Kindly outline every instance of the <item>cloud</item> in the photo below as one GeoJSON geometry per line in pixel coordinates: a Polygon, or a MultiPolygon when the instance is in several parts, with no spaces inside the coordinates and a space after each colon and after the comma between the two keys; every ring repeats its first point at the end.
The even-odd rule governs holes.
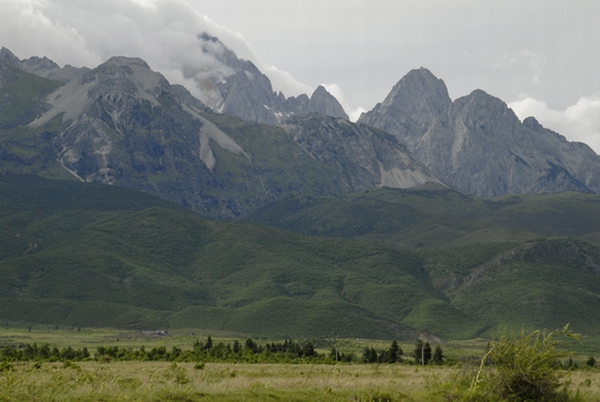
{"type": "Polygon", "coordinates": [[[198,35],[206,32],[217,37],[240,57],[251,60],[271,78],[274,87],[288,96],[306,92],[309,87],[298,82],[289,73],[261,61],[242,35],[216,23],[190,6],[183,0],[3,0],[0,3],[0,45],[7,47],[19,57],[46,56],[61,65],[68,64],[93,67],[115,55],[120,55],[143,58],[153,69],[162,73],[172,83],[183,84],[197,96],[201,96],[194,79],[210,70],[216,75],[225,76],[231,73],[213,55],[203,52],[198,35]]]}
{"type": "Polygon", "coordinates": [[[368,111],[364,108],[359,106],[357,107],[352,107],[347,103],[345,99],[342,91],[340,87],[334,83],[321,85],[332,95],[336,98],[343,108],[349,117],[350,121],[356,122],[362,113],[368,111]]]}
{"type": "Polygon", "coordinates": [[[600,153],[600,97],[596,95],[585,97],[581,97],[575,104],[568,107],[564,110],[555,110],[549,107],[545,102],[524,96],[523,98],[517,101],[507,104],[517,115],[522,120],[527,117],[533,116],[544,126],[558,132],[566,137],[568,140],[582,142],[588,144],[596,153],[600,153]]]}
{"type": "Polygon", "coordinates": [[[284,93],[287,97],[292,96],[297,96],[301,94],[305,94],[309,95],[315,90],[311,86],[301,83],[293,78],[293,77],[289,72],[280,69],[275,66],[266,64],[261,62],[255,63],[262,72],[268,76],[275,90],[284,93]]]}
{"type": "Polygon", "coordinates": [[[526,49],[522,49],[517,54],[509,55],[506,54],[501,57],[494,60],[493,66],[493,70],[500,71],[513,75],[522,75],[527,76],[532,84],[538,84],[544,73],[543,66],[546,62],[545,58],[536,53],[526,49]]]}

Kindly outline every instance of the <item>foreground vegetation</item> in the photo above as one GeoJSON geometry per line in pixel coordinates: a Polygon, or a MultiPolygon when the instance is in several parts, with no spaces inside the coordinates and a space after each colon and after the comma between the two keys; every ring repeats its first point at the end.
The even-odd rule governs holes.
{"type": "Polygon", "coordinates": [[[399,365],[259,365],[213,363],[207,364],[201,369],[195,369],[193,363],[138,362],[114,362],[107,364],[85,362],[66,365],[58,363],[37,365],[31,363],[14,365],[14,371],[4,371],[0,376],[0,400],[87,401],[97,400],[112,401],[142,400],[147,401],[262,401],[275,400],[298,401],[319,400],[323,401],[374,400],[402,400],[410,394],[414,399],[426,393],[429,382],[447,376],[451,371],[432,368],[425,369],[399,365]]]}
{"type": "MultiPolygon", "coordinates": [[[[470,398],[465,391],[471,385],[463,379],[463,375],[477,373],[472,367],[416,366],[397,364],[370,365],[348,364],[329,365],[287,364],[253,364],[207,363],[203,368],[195,368],[195,363],[141,362],[113,362],[109,363],[87,362],[69,364],[59,363],[36,363],[12,364],[12,369],[0,372],[0,401],[7,401],[194,401],[268,401],[272,400],[299,401],[396,401],[501,400],[490,395],[484,396],[480,393],[470,398]]],[[[571,383],[571,400],[594,401],[600,399],[600,376],[598,371],[574,371],[566,373],[571,383]]]]}
{"type": "Polygon", "coordinates": [[[388,345],[379,341],[335,340],[331,349],[313,349],[312,342],[233,340],[229,337],[193,341],[191,336],[128,336],[121,341],[108,331],[0,330],[0,339],[16,341],[30,339],[34,344],[0,347],[0,401],[42,400],[47,401],[210,401],[214,400],[359,401],[564,401],[592,401],[600,399],[600,374],[593,358],[584,360],[581,354],[574,356],[568,353],[569,341],[578,337],[565,328],[561,331],[504,334],[494,341],[443,345],[449,351],[442,364],[436,364],[434,355],[427,365],[417,364],[421,355],[428,359],[427,345],[420,342],[388,345]],[[336,358],[336,349],[352,354],[362,350],[362,357],[351,362],[336,358]],[[370,363],[367,359],[370,350],[378,350],[376,356],[396,355],[395,363],[381,359],[370,363]],[[53,338],[63,340],[59,345],[36,344],[53,338]],[[82,348],[63,345],[90,345],[82,348]]]}

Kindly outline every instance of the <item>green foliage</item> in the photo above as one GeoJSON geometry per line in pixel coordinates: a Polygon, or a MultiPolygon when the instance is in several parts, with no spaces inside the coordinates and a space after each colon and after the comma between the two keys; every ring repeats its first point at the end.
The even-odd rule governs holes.
{"type": "MultiPolygon", "coordinates": [[[[454,190],[439,186],[428,185],[420,188],[402,189],[377,189],[354,194],[338,195],[334,197],[320,197],[300,195],[290,195],[275,203],[259,209],[247,215],[245,219],[277,227],[315,236],[358,237],[396,242],[408,247],[434,247],[451,245],[455,247],[481,245],[484,253],[496,244],[530,240],[544,236],[583,237],[598,244],[598,224],[600,220],[600,211],[597,206],[600,201],[600,195],[569,192],[557,194],[512,196],[497,199],[483,199],[467,196],[454,190]]],[[[478,258],[486,257],[473,247],[467,255],[466,268],[478,258]]],[[[462,258],[458,251],[454,255],[455,261],[462,258]]]]}
{"type": "MultiPolygon", "coordinates": [[[[178,384],[183,384],[186,377],[184,371],[179,369],[175,362],[227,362],[266,363],[313,362],[328,363],[332,361],[325,355],[317,353],[311,341],[307,341],[302,344],[291,340],[263,344],[259,344],[250,338],[246,339],[244,348],[232,347],[231,343],[220,342],[213,344],[209,336],[206,343],[196,341],[191,349],[184,349],[174,346],[170,350],[165,346],[159,346],[148,349],[144,347],[139,348],[112,346],[98,346],[94,355],[90,354],[87,348],[75,349],[70,346],[64,348],[52,347],[48,344],[38,345],[38,343],[15,346],[0,347],[0,362],[7,363],[3,365],[9,368],[8,363],[33,361],[38,362],[53,362],[60,361],[64,362],[83,361],[93,359],[97,361],[107,363],[113,361],[162,361],[173,362],[172,372],[178,384]]],[[[201,370],[203,365],[199,364],[194,367],[201,370]]]]}
{"type": "Polygon", "coordinates": [[[47,105],[44,104],[43,99],[49,94],[63,85],[57,82],[42,78],[14,67],[2,64],[0,67],[0,73],[8,81],[0,90],[0,129],[12,128],[20,125],[25,126],[34,119],[43,111],[47,110],[47,105]]]}
{"type": "Polygon", "coordinates": [[[166,315],[171,325],[220,328],[224,322],[233,330],[284,336],[310,336],[336,333],[369,337],[390,337],[394,330],[374,324],[388,311],[398,311],[392,306],[383,306],[374,299],[378,286],[388,292],[401,288],[404,295],[426,293],[427,289],[419,262],[409,253],[376,245],[356,246],[355,242],[306,238],[249,224],[208,222],[195,214],[170,205],[152,196],[119,188],[90,185],[73,182],[48,181],[33,177],[0,176],[0,212],[1,238],[0,271],[6,280],[0,284],[4,299],[0,306],[0,317],[8,320],[92,326],[119,326],[143,323],[145,328],[164,328],[166,315]],[[364,299],[363,306],[350,301],[347,292],[355,299],[364,299]],[[379,278],[388,273],[388,283],[378,285],[379,278]],[[374,292],[361,288],[367,282],[374,292]],[[212,311],[217,311],[210,320],[204,319],[212,311]]]}
{"type": "Polygon", "coordinates": [[[437,345],[434,351],[431,362],[434,364],[439,365],[443,364],[444,357],[442,349],[440,345],[437,345]]]}
{"type": "MultiPolygon", "coordinates": [[[[290,339],[279,343],[259,344],[250,338],[247,338],[242,349],[237,339],[234,344],[221,342],[214,344],[210,336],[205,343],[196,341],[191,349],[184,349],[174,346],[169,350],[164,346],[154,347],[150,349],[113,346],[99,346],[93,358],[97,361],[103,362],[120,361],[162,361],[173,362],[173,373],[176,378],[181,377],[177,382],[181,384],[182,379],[186,374],[177,368],[176,362],[226,362],[249,363],[300,363],[304,362],[321,363],[332,363],[330,357],[317,353],[311,341],[306,341],[303,345],[290,339]]],[[[70,346],[61,351],[57,348],[49,349],[48,345],[44,345],[42,350],[48,350],[43,353],[39,352],[37,346],[26,345],[24,350],[13,348],[0,348],[0,361],[27,361],[31,360],[44,361],[77,361],[89,359],[90,355],[85,348],[81,351],[73,350],[70,346]]],[[[204,364],[196,364],[194,369],[204,369],[204,364]]]]}
{"type": "Polygon", "coordinates": [[[22,345],[18,348],[12,346],[0,347],[0,361],[5,362],[35,361],[39,362],[46,361],[50,362],[61,361],[82,361],[90,358],[91,356],[87,348],[78,349],[74,349],[70,346],[60,349],[56,346],[52,347],[48,344],[39,345],[36,343],[32,344],[22,345]]]}
{"type": "Polygon", "coordinates": [[[497,340],[492,343],[491,348],[486,356],[495,369],[487,372],[481,382],[475,379],[471,388],[487,387],[493,390],[502,398],[509,401],[555,401],[568,400],[567,383],[563,381],[562,374],[559,370],[559,359],[564,356],[564,352],[558,348],[561,343],[561,336],[565,337],[576,338],[566,327],[561,330],[545,333],[538,331],[526,334],[522,333],[517,336],[508,336],[504,334],[497,340]]]}
{"type": "MultiPolygon", "coordinates": [[[[0,275],[0,318],[8,322],[150,329],[186,327],[232,331],[261,336],[310,338],[339,336],[385,339],[413,337],[413,329],[427,331],[445,339],[468,338],[489,334],[499,327],[526,328],[557,326],[571,320],[575,329],[592,335],[600,333],[600,326],[594,318],[600,308],[600,282],[593,268],[600,263],[600,250],[587,242],[562,238],[542,238],[522,243],[480,243],[451,247],[410,250],[390,244],[343,239],[307,237],[246,222],[213,222],[147,194],[111,186],[43,179],[34,176],[0,175],[0,275]]],[[[434,198],[437,190],[426,190],[434,198]]]]}
{"type": "Polygon", "coordinates": [[[424,342],[420,339],[417,340],[413,354],[414,359],[417,364],[427,365],[432,358],[432,350],[430,345],[428,342],[424,342]]]}
{"type": "Polygon", "coordinates": [[[378,351],[373,347],[364,347],[361,360],[364,363],[398,363],[403,361],[402,356],[403,352],[396,341],[393,341],[388,349],[378,351]]]}

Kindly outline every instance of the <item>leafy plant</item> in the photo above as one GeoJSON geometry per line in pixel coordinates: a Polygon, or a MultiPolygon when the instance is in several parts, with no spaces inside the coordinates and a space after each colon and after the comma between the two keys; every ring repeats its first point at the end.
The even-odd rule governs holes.
{"type": "Polygon", "coordinates": [[[564,352],[558,348],[562,341],[559,337],[566,337],[577,339],[579,338],[569,330],[567,325],[561,330],[557,330],[546,334],[540,331],[535,331],[528,334],[522,333],[517,336],[509,336],[504,334],[492,344],[490,350],[486,356],[495,369],[489,371],[486,379],[481,382],[475,381],[472,385],[472,390],[482,385],[492,388],[502,399],[510,401],[557,401],[568,400],[568,382],[563,381],[563,374],[560,370],[559,360],[564,356],[564,352]]]}

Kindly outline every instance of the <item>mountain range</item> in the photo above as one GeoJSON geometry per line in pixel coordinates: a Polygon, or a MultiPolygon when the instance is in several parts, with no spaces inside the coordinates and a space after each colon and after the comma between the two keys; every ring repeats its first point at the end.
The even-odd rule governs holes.
{"type": "Polygon", "coordinates": [[[245,120],[272,125],[282,123],[293,115],[315,112],[347,120],[348,116],[335,97],[328,93],[323,86],[319,86],[310,97],[304,94],[297,97],[286,98],[281,92],[275,93],[272,88],[270,80],[250,61],[240,59],[217,38],[204,33],[198,36],[203,52],[209,54],[222,64],[219,69],[214,69],[203,80],[196,80],[208,107],[219,113],[233,114],[245,120]]]}
{"type": "Polygon", "coordinates": [[[201,100],[181,85],[173,85],[139,58],[116,56],[93,68],[61,67],[47,58],[19,59],[6,48],[0,49],[0,272],[7,280],[0,283],[0,317],[6,321],[138,328],[191,327],[274,336],[414,337],[420,330],[450,339],[486,335],[504,326],[557,328],[571,321],[575,330],[600,334],[595,318],[600,290],[600,198],[600,157],[584,144],[571,142],[530,118],[520,121],[504,102],[480,90],[452,101],[443,82],[425,68],[410,71],[375,108],[351,123],[336,99],[321,86],[310,96],[287,97],[274,92],[267,77],[250,62],[239,58],[216,38],[204,33],[197,38],[202,49],[221,64],[196,82],[201,100]]]}
{"type": "Polygon", "coordinates": [[[419,162],[412,157],[405,146],[393,136],[374,128],[354,124],[342,118],[316,114],[297,114],[278,127],[245,121],[233,116],[214,113],[181,86],[169,84],[163,76],[151,70],[143,60],[132,58],[114,57],[94,69],[59,68],[47,59],[19,60],[5,48],[0,53],[3,107],[5,133],[0,143],[1,170],[34,173],[50,177],[70,177],[83,181],[116,184],[154,193],[214,218],[231,218],[277,200],[283,193],[298,192],[322,195],[356,191],[377,186],[406,187],[438,180],[419,162]],[[62,77],[62,81],[51,81],[43,77],[62,77]]]}
{"type": "Polygon", "coordinates": [[[360,117],[358,122],[379,128],[398,137],[408,147],[415,157],[424,163],[439,179],[468,194],[484,196],[496,196],[510,194],[552,193],[571,190],[596,193],[600,191],[600,158],[588,145],[568,141],[559,134],[544,128],[532,116],[521,122],[514,113],[504,102],[480,90],[452,101],[443,82],[426,69],[422,68],[410,72],[397,83],[385,100],[360,117]]]}

